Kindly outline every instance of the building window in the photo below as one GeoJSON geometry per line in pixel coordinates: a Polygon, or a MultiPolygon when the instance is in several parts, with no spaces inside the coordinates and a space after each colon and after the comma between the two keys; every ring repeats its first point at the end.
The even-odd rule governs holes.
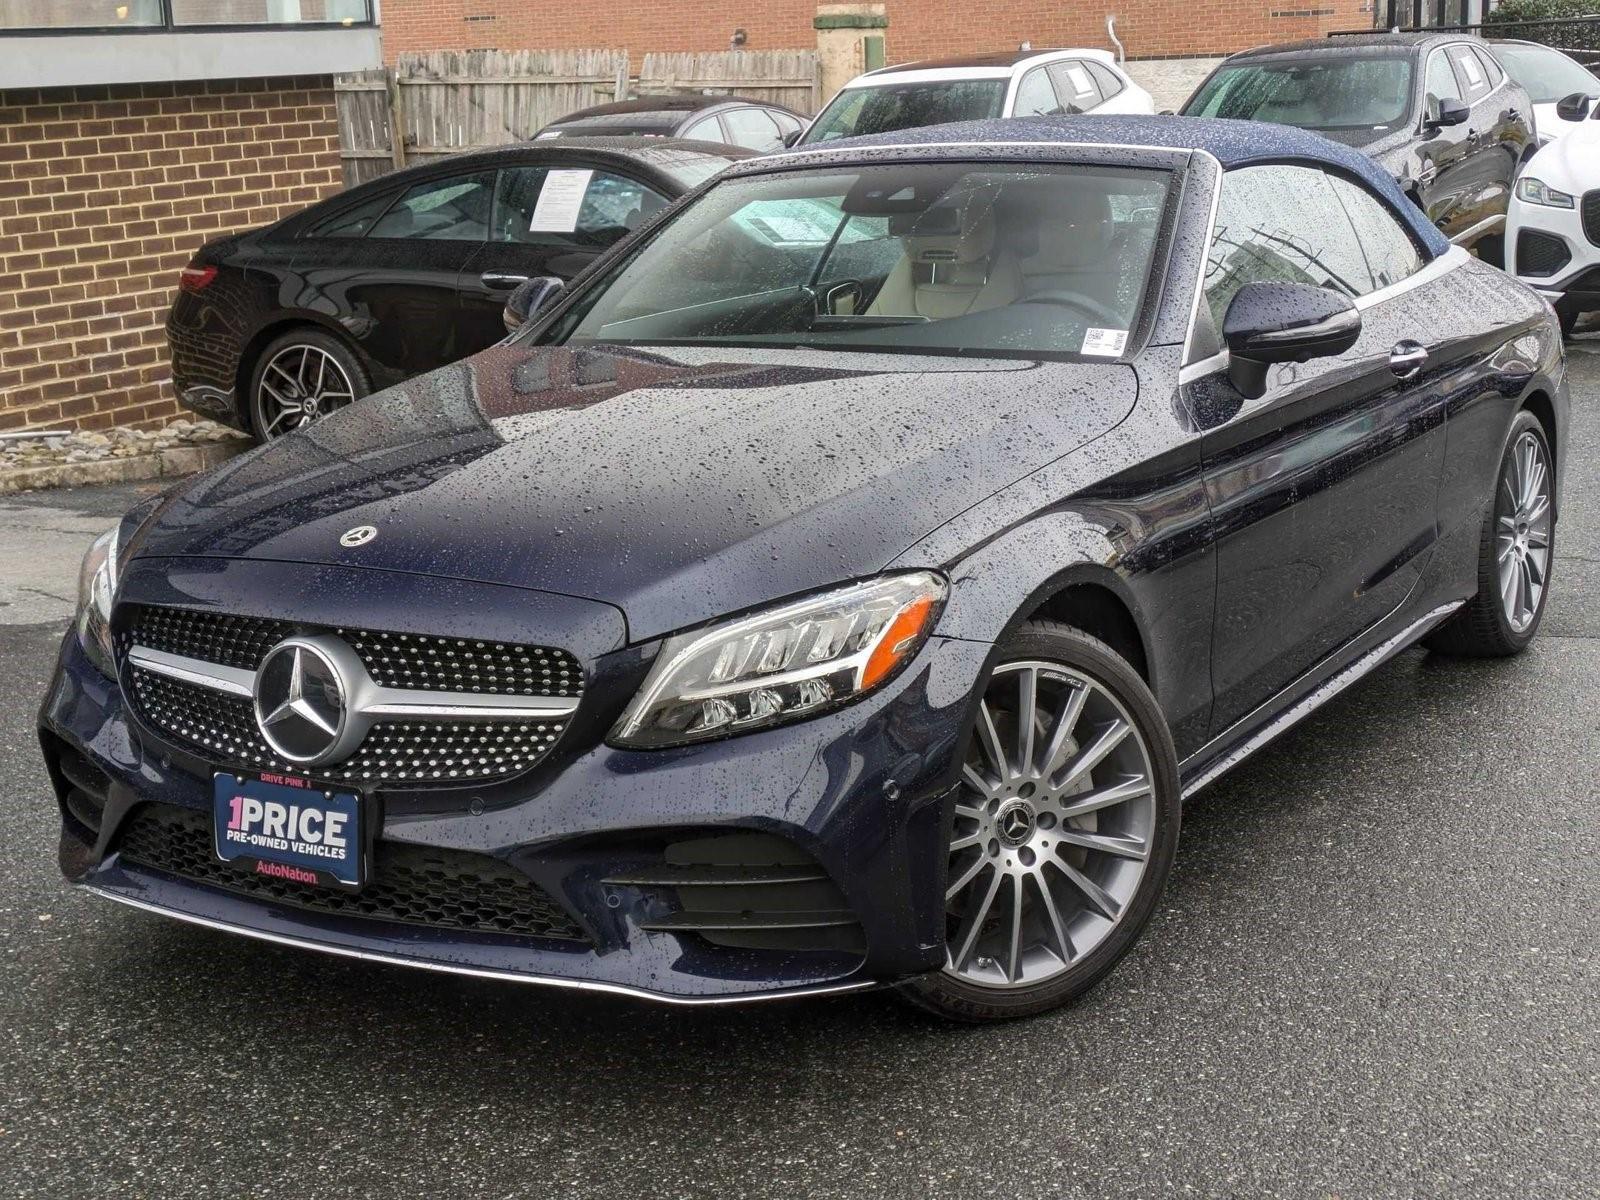
{"type": "Polygon", "coordinates": [[[268,27],[288,25],[354,26],[374,23],[370,0],[0,0],[0,30],[36,32],[200,30],[219,26],[268,27]]]}

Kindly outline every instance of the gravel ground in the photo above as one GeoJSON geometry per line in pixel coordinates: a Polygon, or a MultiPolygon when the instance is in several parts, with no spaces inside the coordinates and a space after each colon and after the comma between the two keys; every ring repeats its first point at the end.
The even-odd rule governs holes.
{"type": "Polygon", "coordinates": [[[1600,1165],[1600,808],[1600,343],[1573,346],[1575,426],[1551,607],[1535,648],[1515,661],[1464,664],[1409,651],[1204,793],[1189,807],[1177,868],[1154,927],[1119,972],[1076,1009],[997,1029],[941,1027],[880,997],[691,1012],[408,972],[269,947],[141,915],[65,889],[54,870],[55,814],[33,744],[33,708],[46,683],[82,543],[137,496],[133,489],[42,495],[0,504],[0,542],[11,592],[0,591],[0,672],[11,698],[0,717],[0,1181],[15,1196],[451,1195],[674,1196],[1596,1196],[1600,1165]]]}

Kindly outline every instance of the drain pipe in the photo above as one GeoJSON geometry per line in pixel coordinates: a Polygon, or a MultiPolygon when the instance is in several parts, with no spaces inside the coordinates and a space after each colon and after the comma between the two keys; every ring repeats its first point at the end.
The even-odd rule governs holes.
{"type": "Polygon", "coordinates": [[[1109,13],[1106,17],[1106,26],[1107,36],[1116,48],[1118,64],[1126,62],[1126,53],[1125,48],[1115,32],[1116,16],[1109,13]]]}

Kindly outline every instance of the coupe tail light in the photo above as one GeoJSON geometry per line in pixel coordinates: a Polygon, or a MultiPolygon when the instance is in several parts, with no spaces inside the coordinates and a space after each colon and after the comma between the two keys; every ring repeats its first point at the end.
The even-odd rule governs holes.
{"type": "Polygon", "coordinates": [[[215,278],[218,270],[215,266],[197,266],[192,264],[182,269],[180,273],[179,287],[182,292],[199,292],[208,286],[215,278]]]}

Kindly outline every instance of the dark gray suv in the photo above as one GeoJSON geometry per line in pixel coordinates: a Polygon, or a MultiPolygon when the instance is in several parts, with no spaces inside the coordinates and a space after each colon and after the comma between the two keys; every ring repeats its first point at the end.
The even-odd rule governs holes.
{"type": "Polygon", "coordinates": [[[1264,47],[1237,54],[1220,64],[1184,105],[1182,115],[1256,120],[1304,127],[1361,150],[1378,161],[1451,241],[1470,248],[1498,265],[1502,262],[1505,219],[1516,175],[1536,147],[1532,101],[1525,90],[1504,72],[1482,41],[1456,34],[1390,34],[1328,38],[1264,47]]]}

